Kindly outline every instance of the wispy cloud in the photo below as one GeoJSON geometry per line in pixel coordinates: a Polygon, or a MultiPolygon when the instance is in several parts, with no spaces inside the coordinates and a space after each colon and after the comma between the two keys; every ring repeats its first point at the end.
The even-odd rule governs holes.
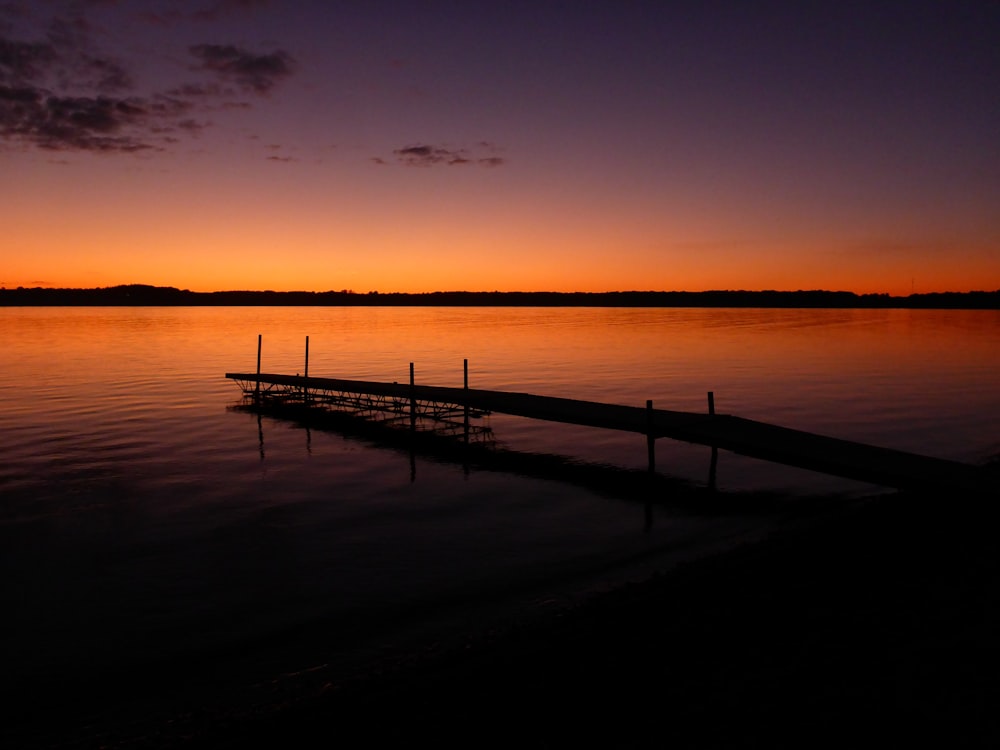
{"type": "Polygon", "coordinates": [[[281,50],[266,54],[258,55],[232,45],[201,44],[190,47],[190,51],[199,61],[199,69],[213,72],[219,75],[223,80],[233,82],[245,91],[251,91],[259,95],[267,94],[278,82],[292,74],[294,64],[291,56],[281,50]]]}
{"type": "MultiPolygon", "coordinates": [[[[498,149],[490,142],[481,142],[474,148],[449,148],[420,143],[393,150],[393,155],[397,163],[407,167],[458,166],[474,165],[484,167],[499,167],[507,161],[497,154],[498,149]]],[[[378,165],[386,165],[391,162],[382,156],[371,157],[372,162],[378,165]]]]}
{"type": "Polygon", "coordinates": [[[43,74],[55,61],[57,57],[54,47],[49,42],[24,42],[0,37],[0,84],[12,84],[37,78],[43,74]]]}
{"type": "Polygon", "coordinates": [[[148,8],[137,13],[136,17],[145,23],[156,26],[169,27],[184,23],[196,22],[213,23],[235,15],[246,14],[270,5],[270,0],[220,0],[199,9],[191,8],[192,3],[185,4],[189,7],[176,7],[180,4],[158,9],[148,8]]]}
{"type": "Polygon", "coordinates": [[[192,15],[193,19],[209,22],[217,21],[229,15],[237,13],[243,13],[267,6],[270,4],[269,0],[221,0],[218,2],[214,3],[207,9],[199,11],[195,11],[192,15]]]}
{"type": "Polygon", "coordinates": [[[266,156],[266,160],[275,162],[288,163],[298,162],[300,160],[293,156],[280,154],[284,149],[283,145],[276,143],[270,143],[263,146],[266,151],[271,152],[270,155],[266,156]]]}
{"type": "MultiPolygon", "coordinates": [[[[194,115],[197,110],[250,108],[250,103],[234,99],[268,95],[278,83],[293,74],[294,60],[282,50],[260,54],[236,46],[224,44],[200,44],[190,48],[194,61],[191,69],[212,76],[208,81],[179,82],[158,92],[136,92],[133,76],[126,63],[95,45],[96,36],[80,7],[112,3],[108,0],[90,0],[77,6],[77,15],[56,16],[45,21],[37,38],[19,38],[13,33],[14,24],[0,23],[0,144],[57,151],[86,151],[108,154],[163,149],[179,141],[177,135],[196,135],[211,123],[194,115]]],[[[259,0],[226,0],[214,4],[207,14],[240,11],[264,4],[259,0]]],[[[0,6],[5,17],[15,18],[17,6],[0,6]]]]}
{"type": "Polygon", "coordinates": [[[77,97],[53,95],[36,88],[0,86],[0,137],[24,142],[46,150],[79,150],[105,153],[116,152],[134,152],[156,148],[149,135],[178,131],[199,131],[204,126],[189,119],[173,120],[189,108],[183,103],[167,100],[152,100],[136,97],[81,96],[77,97]]]}

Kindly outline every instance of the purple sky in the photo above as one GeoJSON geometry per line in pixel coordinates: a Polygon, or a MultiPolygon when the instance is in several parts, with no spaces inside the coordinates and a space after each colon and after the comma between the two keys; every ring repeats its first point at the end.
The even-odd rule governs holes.
{"type": "Polygon", "coordinates": [[[173,2],[0,0],[0,218],[4,226],[2,284],[87,286],[139,282],[193,288],[292,288],[420,291],[434,289],[579,289],[832,288],[895,292],[1000,288],[1000,2],[656,2],[356,3],[249,0],[173,2]]]}

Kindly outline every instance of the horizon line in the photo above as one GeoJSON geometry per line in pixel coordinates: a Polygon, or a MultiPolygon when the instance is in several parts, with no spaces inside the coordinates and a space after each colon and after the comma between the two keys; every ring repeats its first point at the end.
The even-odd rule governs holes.
{"type": "Polygon", "coordinates": [[[443,289],[431,291],[389,291],[371,290],[364,292],[344,288],[339,290],[332,289],[320,290],[297,289],[289,290],[259,289],[218,289],[207,291],[199,291],[167,285],[163,286],[143,283],[129,283],[106,286],[86,287],[65,287],[44,285],[8,287],[0,283],[0,292],[28,291],[51,292],[104,292],[118,290],[142,290],[197,295],[232,294],[314,295],[377,296],[486,295],[578,295],[596,296],[607,295],[672,295],[747,294],[816,294],[897,299],[935,295],[971,295],[1000,294],[1000,289],[985,289],[962,291],[950,291],[912,292],[906,295],[894,295],[888,292],[860,292],[845,290],[814,288],[810,289],[724,289],[720,288],[703,290],[629,289],[594,291],[575,290],[569,291],[545,290],[493,290],[443,289]]]}

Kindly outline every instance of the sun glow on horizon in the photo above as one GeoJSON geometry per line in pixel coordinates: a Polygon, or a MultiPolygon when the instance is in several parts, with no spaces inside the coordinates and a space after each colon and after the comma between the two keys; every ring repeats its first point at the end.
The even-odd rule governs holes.
{"type": "Polygon", "coordinates": [[[0,182],[4,286],[90,288],[135,283],[203,291],[225,290],[431,292],[436,291],[843,290],[861,293],[959,292],[1000,289],[1000,221],[996,158],[995,43],[982,29],[996,28],[998,8],[947,17],[910,8],[906,22],[866,8],[781,8],[717,14],[644,4],[575,15],[464,7],[445,23],[401,8],[397,32],[388,34],[381,14],[358,7],[337,17],[323,3],[297,3],[295,15],[260,3],[138,19],[126,4],[30,3],[14,0],[0,9],[0,41],[21,55],[0,61],[0,81],[17,86],[19,106],[0,107],[0,154],[8,180],[0,182]],[[470,47],[458,29],[482,29],[479,44],[470,47]],[[49,33],[70,19],[76,35],[49,33]]]}

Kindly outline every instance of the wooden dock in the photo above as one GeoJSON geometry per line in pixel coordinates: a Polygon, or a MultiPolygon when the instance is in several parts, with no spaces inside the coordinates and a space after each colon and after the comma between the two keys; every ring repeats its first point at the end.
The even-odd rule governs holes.
{"type": "Polygon", "coordinates": [[[751,457],[887,487],[903,489],[997,494],[1000,487],[996,474],[981,467],[843,440],[714,412],[713,399],[709,393],[709,414],[655,409],[649,401],[646,407],[619,405],[523,393],[468,388],[467,362],[464,388],[420,385],[413,382],[413,364],[410,368],[410,384],[313,377],[297,375],[250,373],[226,373],[226,377],[238,382],[248,403],[261,405],[290,404],[299,409],[346,412],[365,419],[377,419],[416,429],[421,422],[454,430],[470,438],[470,421],[485,414],[499,413],[541,420],[631,432],[646,436],[650,469],[654,464],[654,440],[666,438],[722,449],[751,457]]]}

